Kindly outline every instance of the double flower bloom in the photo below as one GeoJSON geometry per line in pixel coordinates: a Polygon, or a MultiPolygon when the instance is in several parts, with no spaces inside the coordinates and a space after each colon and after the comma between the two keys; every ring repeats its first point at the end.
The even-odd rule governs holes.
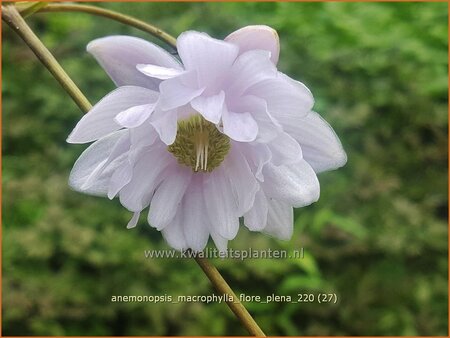
{"type": "Polygon", "coordinates": [[[277,32],[266,26],[247,26],[229,35],[224,41],[211,38],[207,34],[191,31],[183,33],[177,38],[177,50],[182,63],[160,47],[144,40],[126,36],[112,36],[95,40],[87,47],[118,87],[99,102],[81,119],[68,138],[69,143],[85,143],[95,141],[78,159],[70,175],[70,184],[75,190],[90,194],[119,198],[122,205],[134,213],[128,227],[134,227],[142,211],[149,206],[148,223],[159,230],[172,248],[180,250],[190,248],[197,252],[205,248],[210,235],[219,250],[226,250],[227,242],[237,235],[240,216],[250,231],[261,231],[281,239],[290,239],[293,229],[293,207],[306,206],[318,200],[320,188],[316,173],[337,168],[345,164],[346,154],[332,128],[312,108],[315,101],[306,86],[277,71],[279,43],[277,32]]]}

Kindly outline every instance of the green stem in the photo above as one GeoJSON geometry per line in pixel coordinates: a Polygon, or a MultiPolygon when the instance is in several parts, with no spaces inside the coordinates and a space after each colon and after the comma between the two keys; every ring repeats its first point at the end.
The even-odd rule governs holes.
{"type": "Polygon", "coordinates": [[[16,7],[19,12],[23,18],[25,18],[36,12],[42,8],[48,5],[48,3],[46,2],[31,2],[27,1],[25,2],[18,2],[16,3],[16,7]]]}
{"type": "Polygon", "coordinates": [[[50,72],[72,98],[82,111],[87,112],[92,108],[91,104],[72,80],[60,65],[51,53],[42,43],[38,37],[34,33],[19,13],[16,8],[12,3],[2,5],[2,18],[22,39],[26,43],[41,62],[50,72]]]}
{"type": "MultiPolygon", "coordinates": [[[[12,3],[2,5],[2,18],[22,39],[30,48],[42,63],[58,81],[85,114],[92,106],[80,90],[66,73],[48,49],[43,44],[30,28],[12,3]]],[[[219,271],[205,258],[196,257],[195,260],[204,272],[218,292],[230,295],[234,300],[226,303],[251,335],[258,336],[265,336],[263,332],[240,301],[221,275],[219,271]]],[[[89,8],[89,12],[94,12],[90,6],[78,5],[48,5],[46,9],[53,7],[60,9],[68,6],[72,8],[89,8]]],[[[175,39],[164,32],[165,35],[159,35],[165,41],[175,47],[175,39]]],[[[161,34],[161,30],[154,28],[161,34]]],[[[116,16],[123,16],[116,13],[116,16]]]]}
{"type": "Polygon", "coordinates": [[[265,337],[264,333],[243,305],[230,287],[221,275],[217,268],[210,263],[207,259],[198,256],[194,258],[198,264],[202,269],[216,289],[220,294],[226,294],[231,295],[232,301],[227,301],[227,304],[232,311],[251,335],[256,336],[265,337]]]}
{"type": "Polygon", "coordinates": [[[176,47],[176,39],[167,33],[157,27],[151,25],[132,17],[110,10],[98,7],[88,5],[72,4],[49,4],[41,9],[37,12],[82,12],[104,17],[111,19],[136,28],[148,33],[149,33],[174,48],[176,47]]]}

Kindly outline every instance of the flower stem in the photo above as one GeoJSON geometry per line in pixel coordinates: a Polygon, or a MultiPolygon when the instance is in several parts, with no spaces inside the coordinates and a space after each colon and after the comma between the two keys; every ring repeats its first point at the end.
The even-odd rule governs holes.
{"type": "MultiPolygon", "coordinates": [[[[41,62],[57,80],[84,113],[88,112],[92,106],[88,100],[60,65],[51,53],[34,33],[17,10],[13,3],[2,5],[2,18],[22,39],[30,48],[41,62]]],[[[266,336],[254,320],[216,268],[206,258],[196,257],[195,260],[204,272],[218,292],[230,295],[233,300],[226,303],[252,336],[266,336]]],[[[39,11],[57,11],[68,10],[85,12],[105,16],[146,31],[161,39],[173,47],[176,47],[176,40],[170,35],[155,27],[142,22],[136,19],[111,11],[94,7],[93,6],[68,4],[60,5],[49,4],[39,11]]]]}
{"type": "Polygon", "coordinates": [[[227,294],[232,297],[232,301],[227,301],[227,304],[236,316],[251,335],[256,336],[265,337],[264,333],[243,305],[217,269],[217,268],[210,263],[207,259],[202,257],[196,256],[195,259],[198,264],[204,272],[216,289],[220,294],[227,294]]]}
{"type": "Polygon", "coordinates": [[[2,18],[22,39],[26,43],[41,62],[50,72],[72,98],[82,111],[86,112],[91,109],[91,104],[72,80],[60,65],[51,53],[42,43],[27,24],[15,7],[12,3],[2,5],[2,18]]]}
{"type": "Polygon", "coordinates": [[[38,10],[38,12],[82,12],[104,17],[111,19],[136,28],[148,33],[149,33],[174,48],[176,47],[176,39],[159,28],[129,16],[110,10],[98,7],[88,5],[72,4],[48,4],[48,5],[38,10]]]}
{"type": "Polygon", "coordinates": [[[25,18],[36,12],[40,9],[48,5],[48,3],[43,1],[37,2],[25,1],[23,2],[17,2],[15,6],[23,18],[25,18]]]}

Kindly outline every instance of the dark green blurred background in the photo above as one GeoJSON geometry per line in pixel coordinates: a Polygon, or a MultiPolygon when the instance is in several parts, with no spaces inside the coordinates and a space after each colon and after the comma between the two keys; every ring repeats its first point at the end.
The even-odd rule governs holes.
{"type": "MultiPolygon", "coordinates": [[[[321,174],[321,197],[318,203],[296,211],[295,232],[291,241],[285,243],[242,228],[230,247],[237,249],[256,248],[305,249],[305,258],[297,260],[215,260],[217,265],[236,292],[263,296],[272,294],[295,295],[301,292],[336,292],[340,299],[338,304],[245,304],[266,333],[272,335],[447,335],[447,173],[447,87],[447,3],[103,3],[98,5],[123,12],[159,26],[175,36],[187,29],[201,30],[219,38],[246,24],[268,24],[279,32],[281,43],[280,70],[307,84],[317,99],[315,109],[327,119],[340,137],[348,155],[348,164],[338,171],[321,174]]],[[[116,201],[86,196],[72,191],[67,186],[69,170],[85,146],[66,145],[65,140],[82,113],[35,57],[10,29],[5,26],[3,35],[3,335],[246,335],[225,304],[182,304],[110,303],[111,295],[206,295],[212,292],[211,286],[195,262],[183,260],[144,259],[143,249],[168,248],[159,233],[147,225],[143,216],[137,229],[126,231],[125,226],[131,215],[116,201]]],[[[92,39],[112,34],[128,34],[155,40],[144,33],[108,20],[83,14],[41,13],[26,19],[91,101],[95,102],[115,87],[84,48],[92,39]]]]}

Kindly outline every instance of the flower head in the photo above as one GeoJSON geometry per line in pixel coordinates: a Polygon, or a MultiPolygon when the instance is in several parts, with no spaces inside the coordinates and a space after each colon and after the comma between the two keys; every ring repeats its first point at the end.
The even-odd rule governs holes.
{"type": "Polygon", "coordinates": [[[247,26],[229,35],[224,41],[213,39],[204,33],[184,32],[176,42],[181,62],[159,47],[147,41],[127,36],[113,36],[95,40],[88,45],[88,51],[94,55],[118,87],[98,103],[81,119],[67,140],[72,143],[94,142],[78,159],[71,173],[70,184],[75,190],[97,195],[118,196],[122,205],[135,214],[127,227],[134,227],[142,211],[149,206],[148,223],[162,232],[170,246],[179,249],[203,250],[210,235],[217,247],[224,251],[228,241],[235,237],[239,228],[239,218],[243,216],[245,225],[252,231],[262,231],[286,240],[292,235],[293,209],[313,203],[319,198],[319,183],[315,173],[339,167],[346,163],[346,156],[334,131],[317,113],[312,112],[313,98],[307,87],[276,70],[279,53],[279,42],[277,33],[268,26],[247,26]]]}

